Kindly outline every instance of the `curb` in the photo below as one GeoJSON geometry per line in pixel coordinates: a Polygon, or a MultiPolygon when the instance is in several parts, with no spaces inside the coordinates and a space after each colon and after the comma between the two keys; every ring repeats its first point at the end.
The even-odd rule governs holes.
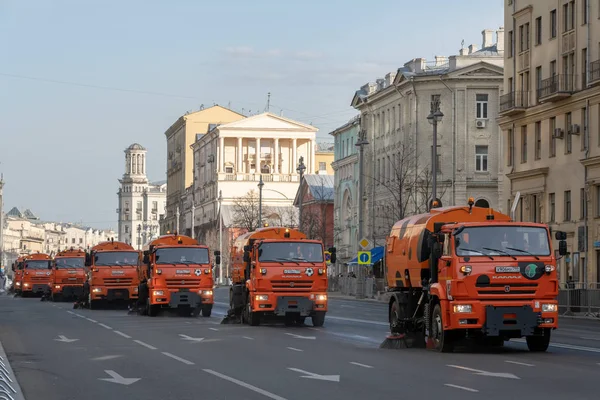
{"type": "Polygon", "coordinates": [[[0,398],[7,398],[11,400],[25,400],[24,396],[15,374],[11,367],[4,349],[0,342],[0,398]]]}

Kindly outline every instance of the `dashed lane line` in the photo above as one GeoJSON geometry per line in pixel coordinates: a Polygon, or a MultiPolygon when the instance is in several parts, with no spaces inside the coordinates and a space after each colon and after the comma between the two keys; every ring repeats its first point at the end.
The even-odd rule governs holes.
{"type": "Polygon", "coordinates": [[[132,337],[124,333],[117,330],[114,330],[114,334],[115,333],[119,335],[128,339],[131,339],[132,337]]]}
{"type": "Polygon", "coordinates": [[[143,346],[152,350],[157,350],[157,348],[146,343],[140,340],[134,339],[133,341],[143,346]]]}
{"type": "Polygon", "coordinates": [[[271,399],[276,400],[288,400],[285,398],[277,395],[247,383],[231,377],[209,369],[203,369],[203,371],[230,382],[260,394],[271,399]]]}
{"type": "Polygon", "coordinates": [[[93,323],[97,323],[99,322],[95,320],[90,318],[87,318],[85,319],[93,323]]]}
{"type": "Polygon", "coordinates": [[[287,347],[287,349],[298,352],[303,352],[304,350],[299,349],[291,347],[287,347]]]}
{"type": "Polygon", "coordinates": [[[362,367],[372,369],[370,368],[375,368],[372,366],[356,362],[350,362],[350,364],[362,367]]]}
{"type": "Polygon", "coordinates": [[[443,384],[446,386],[450,387],[467,391],[472,392],[479,392],[478,390],[462,386],[451,384],[443,384]]]}
{"type": "Polygon", "coordinates": [[[505,360],[506,363],[509,363],[517,365],[525,366],[529,367],[533,367],[535,365],[531,364],[520,362],[508,360],[505,360]]]}
{"type": "Polygon", "coordinates": [[[188,365],[194,365],[194,363],[190,361],[177,356],[167,352],[162,352],[162,354],[166,356],[181,362],[188,365]]]}
{"type": "Polygon", "coordinates": [[[98,325],[110,330],[114,329],[113,328],[105,324],[101,323],[98,324],[98,325]]]}

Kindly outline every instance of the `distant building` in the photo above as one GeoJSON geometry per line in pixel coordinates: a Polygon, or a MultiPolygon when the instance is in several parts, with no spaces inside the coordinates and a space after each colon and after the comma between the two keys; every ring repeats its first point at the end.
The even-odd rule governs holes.
{"type": "Polygon", "coordinates": [[[118,240],[131,244],[136,248],[140,248],[146,242],[160,234],[159,221],[165,213],[167,190],[165,181],[152,183],[148,181],[146,174],[146,149],[139,144],[134,143],[125,150],[125,173],[119,181],[121,185],[118,192],[118,240]]]}
{"type": "Polygon", "coordinates": [[[315,151],[315,172],[320,175],[326,174],[329,175],[333,175],[334,171],[332,165],[334,161],[334,147],[333,143],[317,143],[317,147],[315,151]]]}
{"type": "Polygon", "coordinates": [[[304,175],[302,184],[298,190],[294,202],[294,206],[300,207],[300,193],[302,193],[302,231],[307,235],[309,239],[317,239],[322,241],[327,248],[334,246],[334,179],[333,175],[318,174],[320,175],[304,175]]]}

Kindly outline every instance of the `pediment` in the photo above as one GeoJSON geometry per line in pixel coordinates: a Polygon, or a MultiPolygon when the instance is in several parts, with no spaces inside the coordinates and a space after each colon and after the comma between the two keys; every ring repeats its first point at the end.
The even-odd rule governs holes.
{"type": "Polygon", "coordinates": [[[246,118],[230,123],[219,126],[219,130],[226,130],[230,129],[237,130],[249,129],[252,130],[256,129],[267,130],[281,130],[294,131],[317,132],[318,128],[300,122],[285,118],[269,113],[261,114],[246,118]]]}

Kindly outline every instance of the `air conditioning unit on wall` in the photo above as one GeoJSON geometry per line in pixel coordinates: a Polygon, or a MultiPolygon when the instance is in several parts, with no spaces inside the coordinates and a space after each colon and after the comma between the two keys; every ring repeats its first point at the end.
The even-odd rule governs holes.
{"type": "Polygon", "coordinates": [[[486,120],[478,119],[480,120],[476,120],[476,127],[479,129],[485,128],[486,126],[486,120]]]}

